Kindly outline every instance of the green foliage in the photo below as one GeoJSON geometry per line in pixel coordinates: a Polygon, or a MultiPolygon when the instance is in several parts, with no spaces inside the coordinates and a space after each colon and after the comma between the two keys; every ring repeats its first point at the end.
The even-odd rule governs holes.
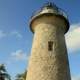
{"type": "Polygon", "coordinates": [[[25,73],[17,74],[17,75],[15,80],[26,80],[27,71],[23,72],[25,73]]]}
{"type": "Polygon", "coordinates": [[[11,80],[10,76],[7,72],[5,68],[4,64],[0,64],[0,80],[6,80],[4,79],[11,80]]]}

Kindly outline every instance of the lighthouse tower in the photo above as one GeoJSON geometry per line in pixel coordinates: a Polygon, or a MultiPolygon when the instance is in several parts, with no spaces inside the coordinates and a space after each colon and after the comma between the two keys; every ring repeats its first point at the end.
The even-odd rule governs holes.
{"type": "Polygon", "coordinates": [[[68,31],[69,27],[69,22],[66,15],[65,15],[64,11],[63,11],[59,8],[53,3],[50,2],[46,4],[38,11],[31,17],[30,24],[30,28],[31,30],[34,34],[33,44],[32,47],[31,54],[29,62],[28,70],[26,80],[71,80],[70,75],[69,64],[68,59],[66,46],[65,42],[65,38],[64,36],[67,31],[68,31]]]}

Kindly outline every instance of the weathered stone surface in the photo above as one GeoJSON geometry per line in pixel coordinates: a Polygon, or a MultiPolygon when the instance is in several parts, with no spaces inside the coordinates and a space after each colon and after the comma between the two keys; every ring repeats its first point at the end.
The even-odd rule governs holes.
{"type": "Polygon", "coordinates": [[[66,26],[66,24],[64,20],[56,16],[48,15],[50,16],[44,16],[40,17],[34,21],[33,20],[32,27],[34,31],[34,36],[32,48],[31,53],[31,55],[29,63],[27,76],[26,80],[71,80],[70,77],[70,73],[68,59],[66,47],[65,43],[65,39],[64,35],[66,26]],[[48,44],[49,41],[52,41],[53,42],[52,51],[49,51],[48,48],[49,47],[48,44]]]}

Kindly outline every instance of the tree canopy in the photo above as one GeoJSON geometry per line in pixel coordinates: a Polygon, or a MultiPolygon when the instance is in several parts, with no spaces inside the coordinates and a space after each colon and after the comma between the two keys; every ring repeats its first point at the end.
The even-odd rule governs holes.
{"type": "Polygon", "coordinates": [[[7,80],[5,79],[10,80],[11,80],[10,76],[7,72],[5,68],[4,64],[0,64],[0,80],[7,80]]]}

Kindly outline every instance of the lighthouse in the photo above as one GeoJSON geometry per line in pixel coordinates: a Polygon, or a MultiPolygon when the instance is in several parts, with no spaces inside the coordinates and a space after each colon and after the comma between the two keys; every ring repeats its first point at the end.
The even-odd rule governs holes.
{"type": "Polygon", "coordinates": [[[29,62],[28,70],[26,80],[71,80],[70,73],[69,63],[68,58],[67,50],[65,40],[65,36],[64,36],[67,32],[69,29],[69,22],[67,17],[64,11],[56,6],[54,3],[48,2],[48,3],[43,5],[40,10],[39,10],[33,14],[30,20],[30,28],[34,35],[33,42],[32,46],[30,59],[29,62]]]}

